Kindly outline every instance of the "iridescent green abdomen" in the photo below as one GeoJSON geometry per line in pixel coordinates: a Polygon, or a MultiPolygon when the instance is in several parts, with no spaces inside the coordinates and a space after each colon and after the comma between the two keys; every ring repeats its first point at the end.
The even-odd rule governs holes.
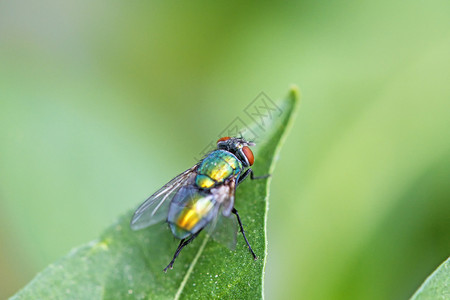
{"type": "Polygon", "coordinates": [[[177,238],[182,239],[186,238],[191,235],[194,234],[207,225],[215,216],[219,207],[215,205],[216,202],[213,196],[207,192],[199,190],[193,186],[183,186],[177,193],[171,202],[168,215],[167,220],[173,233],[177,238]]]}
{"type": "Polygon", "coordinates": [[[216,184],[221,183],[226,179],[241,172],[243,167],[241,162],[236,156],[229,152],[224,150],[217,150],[212,152],[203,160],[198,169],[197,172],[198,173],[196,177],[195,182],[197,186],[203,189],[208,189],[212,187],[216,184]]]}

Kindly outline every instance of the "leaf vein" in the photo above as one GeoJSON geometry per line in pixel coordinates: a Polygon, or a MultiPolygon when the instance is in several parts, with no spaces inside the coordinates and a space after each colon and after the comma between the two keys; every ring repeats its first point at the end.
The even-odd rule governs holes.
{"type": "Polygon", "coordinates": [[[174,299],[177,300],[179,299],[184,288],[197,262],[205,247],[207,242],[209,239],[209,235],[206,235],[197,253],[185,275],[182,282],[181,282],[180,286],[175,295],[174,299]]]}

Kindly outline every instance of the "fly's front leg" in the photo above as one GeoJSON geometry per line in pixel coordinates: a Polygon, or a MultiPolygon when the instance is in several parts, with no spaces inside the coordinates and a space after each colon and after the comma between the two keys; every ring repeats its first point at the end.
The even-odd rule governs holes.
{"type": "Polygon", "coordinates": [[[260,176],[254,176],[253,170],[250,168],[249,167],[239,178],[237,184],[238,185],[246,178],[250,175],[251,180],[262,179],[269,177],[271,175],[269,174],[268,174],[260,176]]]}

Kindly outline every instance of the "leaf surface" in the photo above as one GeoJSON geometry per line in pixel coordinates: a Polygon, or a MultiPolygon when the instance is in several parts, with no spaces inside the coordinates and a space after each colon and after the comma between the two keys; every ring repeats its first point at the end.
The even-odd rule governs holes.
{"type": "Polygon", "coordinates": [[[450,258],[449,258],[439,266],[425,281],[412,297],[411,300],[430,299],[450,299],[450,258]]]}

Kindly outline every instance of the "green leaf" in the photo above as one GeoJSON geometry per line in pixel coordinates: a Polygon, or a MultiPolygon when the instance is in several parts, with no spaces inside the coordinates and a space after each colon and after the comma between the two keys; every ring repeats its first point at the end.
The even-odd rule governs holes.
{"type": "MultiPolygon", "coordinates": [[[[206,234],[202,233],[188,246],[181,253],[174,265],[174,269],[164,273],[163,269],[171,259],[178,242],[172,235],[166,224],[156,225],[137,232],[130,230],[129,224],[133,211],[129,211],[103,233],[99,239],[73,250],[66,256],[48,267],[34,278],[26,287],[15,295],[11,299],[114,299],[129,298],[133,299],[224,298],[254,299],[262,298],[264,269],[267,255],[266,226],[269,179],[247,180],[238,188],[235,205],[241,216],[247,236],[259,260],[254,261],[240,233],[236,250],[232,251],[210,239],[206,234]]],[[[272,174],[274,167],[274,160],[277,156],[298,103],[298,91],[293,87],[286,98],[279,103],[279,114],[270,125],[261,137],[253,169],[256,175],[272,174]]]]}
{"type": "Polygon", "coordinates": [[[425,281],[412,297],[411,300],[428,299],[450,299],[450,258],[446,258],[448,259],[440,265],[425,281]]]}

